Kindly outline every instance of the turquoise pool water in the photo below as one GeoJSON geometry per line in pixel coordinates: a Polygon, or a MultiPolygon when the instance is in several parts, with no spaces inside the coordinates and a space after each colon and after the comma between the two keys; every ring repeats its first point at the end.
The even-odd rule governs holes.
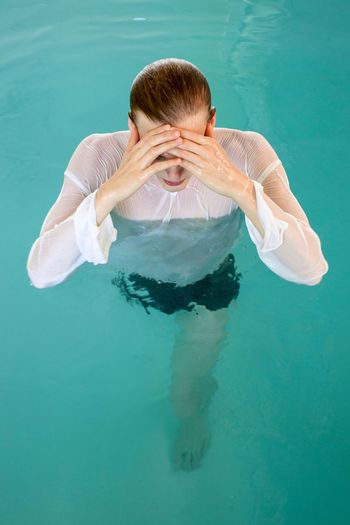
{"type": "Polygon", "coordinates": [[[349,9],[346,2],[259,1],[173,2],[79,1],[31,2],[5,0],[1,6],[1,86],[2,162],[1,177],[2,270],[0,438],[0,525],[154,525],[268,525],[341,525],[349,522],[349,386],[350,360],[347,262],[350,256],[344,227],[348,222],[349,171],[348,167],[349,9]],[[237,304],[229,310],[227,333],[213,371],[218,386],[209,408],[211,443],[199,469],[174,470],[171,459],[180,426],[169,401],[177,327],[173,317],[155,311],[151,314],[127,304],[110,282],[110,268],[85,264],[60,286],[40,290],[30,286],[25,266],[28,253],[40,230],[43,219],[57,197],[69,157],[81,139],[91,133],[127,129],[128,96],[132,80],[144,65],[163,57],[180,57],[194,62],[208,78],[217,112],[217,126],[259,131],[267,137],[283,160],[292,188],[320,239],[330,270],[319,285],[311,287],[290,283],[273,274],[260,260],[246,230],[234,254],[243,277],[237,304]]]}

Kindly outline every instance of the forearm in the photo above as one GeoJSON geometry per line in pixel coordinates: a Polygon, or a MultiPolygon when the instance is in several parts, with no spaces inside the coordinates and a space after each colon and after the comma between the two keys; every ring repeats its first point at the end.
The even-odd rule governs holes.
{"type": "Polygon", "coordinates": [[[114,181],[112,177],[99,187],[96,193],[95,203],[96,213],[96,223],[98,227],[108,215],[112,211],[116,205],[118,201],[117,192],[115,187],[114,181]]]}
{"type": "MultiPolygon", "coordinates": [[[[263,199],[271,211],[274,219],[281,220],[288,224],[287,231],[284,232],[284,244],[288,244],[288,253],[294,253],[293,259],[295,264],[300,258],[305,264],[305,258],[308,254],[308,248],[305,237],[296,218],[293,217],[288,213],[283,210],[267,195],[263,192],[263,199]]],[[[258,231],[262,238],[265,238],[268,232],[264,228],[262,222],[259,217],[256,192],[252,179],[247,182],[242,183],[239,189],[233,195],[238,205],[247,217],[252,223],[258,231]]],[[[288,261],[283,262],[288,264],[288,261]]]]}
{"type": "Polygon", "coordinates": [[[246,222],[249,234],[257,248],[259,256],[270,269],[283,278],[294,282],[308,284],[317,284],[322,276],[328,269],[328,264],[323,255],[319,237],[307,222],[298,219],[281,208],[262,190],[262,186],[247,180],[245,176],[241,179],[237,176],[237,184],[231,195],[245,214],[246,222]],[[255,184],[258,185],[259,194],[257,198],[255,184]]]}
{"type": "MultiPolygon", "coordinates": [[[[262,237],[264,235],[264,229],[261,223],[258,215],[257,204],[255,189],[254,185],[251,179],[247,179],[247,177],[243,176],[239,176],[236,180],[235,186],[234,186],[230,195],[229,195],[237,204],[243,212],[251,221],[257,229],[262,237]]],[[[269,201],[274,204],[270,198],[269,201]]]]}
{"type": "Polygon", "coordinates": [[[76,243],[74,228],[73,216],[70,216],[59,224],[36,239],[32,246],[27,259],[27,271],[31,284],[38,288],[44,288],[54,286],[62,282],[77,268],[84,262],[83,258],[76,243]]]}
{"type": "Polygon", "coordinates": [[[109,249],[112,243],[116,240],[117,232],[109,215],[97,226],[95,216],[95,200],[96,194],[89,194],[80,204],[74,213],[58,224],[54,225],[51,229],[40,235],[33,244],[27,259],[27,272],[32,284],[38,288],[43,288],[53,286],[62,282],[79,266],[86,261],[96,264],[104,264],[108,262],[109,249]]]}

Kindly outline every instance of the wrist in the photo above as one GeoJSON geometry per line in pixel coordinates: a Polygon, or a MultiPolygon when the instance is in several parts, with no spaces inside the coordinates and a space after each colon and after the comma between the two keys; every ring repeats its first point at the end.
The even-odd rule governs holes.
{"type": "Polygon", "coordinates": [[[252,194],[253,188],[253,182],[248,176],[244,175],[240,172],[239,173],[235,172],[234,181],[232,187],[230,196],[238,205],[248,197],[252,194]]]}
{"type": "Polygon", "coordinates": [[[96,203],[98,202],[102,206],[111,209],[117,204],[118,200],[116,196],[116,193],[111,183],[111,179],[109,179],[101,185],[98,189],[96,193],[96,203]]]}

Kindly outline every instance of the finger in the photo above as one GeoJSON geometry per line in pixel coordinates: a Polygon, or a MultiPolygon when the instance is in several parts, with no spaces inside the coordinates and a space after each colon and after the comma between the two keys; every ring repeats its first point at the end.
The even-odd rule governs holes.
{"type": "Polygon", "coordinates": [[[159,156],[166,152],[170,149],[180,145],[181,143],[182,145],[183,139],[179,136],[170,136],[167,141],[162,142],[151,147],[149,151],[155,156],[155,160],[159,156]]]}
{"type": "Polygon", "coordinates": [[[181,129],[181,136],[185,138],[187,138],[199,144],[208,145],[211,143],[212,139],[211,137],[205,136],[195,132],[185,129],[181,129]]]}
{"type": "Polygon", "coordinates": [[[204,179],[204,177],[203,168],[197,165],[192,162],[185,159],[182,159],[181,166],[183,167],[192,173],[200,179],[204,179]]]}
{"type": "Polygon", "coordinates": [[[125,153],[129,152],[140,140],[139,134],[136,126],[132,123],[131,122],[130,134],[125,153]]]}
{"type": "Polygon", "coordinates": [[[172,166],[182,164],[182,159],[178,158],[173,158],[175,159],[171,159],[164,161],[159,161],[152,164],[150,166],[143,170],[143,175],[139,178],[143,179],[147,178],[158,172],[168,168],[172,166]]]}
{"type": "Polygon", "coordinates": [[[174,154],[183,159],[187,160],[200,167],[203,168],[207,165],[208,161],[199,155],[186,150],[181,149],[176,147],[171,150],[174,154]]]}
{"type": "Polygon", "coordinates": [[[140,140],[140,138],[137,126],[130,120],[130,132],[129,141],[127,145],[126,152],[130,151],[137,143],[137,145],[134,151],[143,150],[142,146],[144,142],[148,140],[149,137],[157,136],[158,135],[162,136],[163,132],[171,132],[171,128],[170,124],[165,124],[152,129],[148,132],[140,140]]]}
{"type": "MultiPolygon", "coordinates": [[[[154,135],[147,134],[143,136],[139,143],[135,149],[135,159],[139,161],[146,155],[147,155],[148,162],[155,159],[157,155],[148,155],[149,150],[154,147],[165,142],[169,142],[171,140],[175,140],[176,137],[179,136],[179,130],[166,130],[154,135]]],[[[144,163],[144,168],[146,165],[144,163]]]]}
{"type": "MultiPolygon", "coordinates": [[[[145,133],[144,137],[145,136],[153,135],[161,133],[165,131],[171,130],[171,125],[169,124],[164,124],[157,127],[153,128],[146,133],[145,133]]],[[[137,130],[137,126],[131,121],[132,126],[136,128],[137,130]]]]}
{"type": "Polygon", "coordinates": [[[214,158],[213,151],[206,145],[200,145],[192,141],[187,139],[183,139],[182,143],[178,146],[177,147],[184,151],[184,150],[193,152],[202,157],[206,159],[214,158]]]}
{"type": "MultiPolygon", "coordinates": [[[[145,152],[142,160],[145,162],[144,166],[146,166],[148,162],[149,163],[153,162],[159,156],[166,151],[173,148],[177,145],[179,144],[178,140],[182,141],[183,140],[179,137],[169,141],[169,139],[165,142],[158,144],[152,146],[145,152]]],[[[162,140],[166,140],[163,137],[162,140]]]]}
{"type": "Polygon", "coordinates": [[[165,131],[171,130],[171,125],[169,124],[164,124],[162,125],[152,129],[144,135],[152,135],[164,132],[165,131]]]}

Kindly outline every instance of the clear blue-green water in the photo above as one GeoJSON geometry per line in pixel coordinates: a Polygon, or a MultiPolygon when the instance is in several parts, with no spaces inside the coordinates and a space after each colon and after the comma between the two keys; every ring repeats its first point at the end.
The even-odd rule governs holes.
{"type": "Polygon", "coordinates": [[[349,523],[350,423],[349,417],[350,381],[348,242],[349,146],[349,38],[349,7],[346,1],[180,1],[176,2],[78,1],[35,2],[2,0],[0,17],[1,188],[0,220],[2,225],[0,397],[0,525],[155,525],[254,525],[338,525],[349,523]],[[217,112],[217,126],[259,131],[267,137],[283,160],[292,188],[320,239],[330,270],[319,285],[312,287],[294,284],[277,277],[260,260],[246,230],[234,253],[242,279],[236,306],[228,309],[227,334],[212,372],[219,385],[208,410],[212,441],[200,467],[189,471],[173,468],[171,457],[180,426],[169,399],[177,327],[173,316],[128,305],[111,283],[108,266],[85,264],[61,285],[43,290],[30,286],[25,264],[44,218],[57,197],[69,157],[82,138],[92,133],[126,129],[131,81],[146,64],[163,57],[181,57],[194,63],[207,75],[217,112]]]}

